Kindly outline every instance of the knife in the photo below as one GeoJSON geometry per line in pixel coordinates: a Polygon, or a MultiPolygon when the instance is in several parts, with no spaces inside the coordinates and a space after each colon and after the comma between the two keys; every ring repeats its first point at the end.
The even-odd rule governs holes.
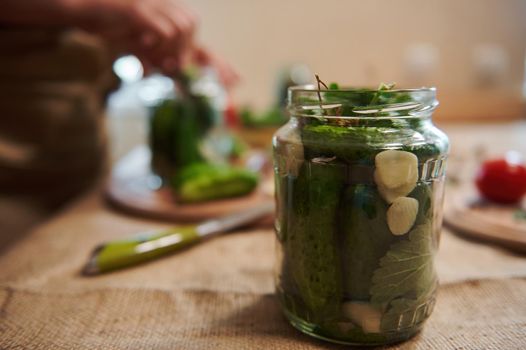
{"type": "Polygon", "coordinates": [[[274,212],[274,203],[269,201],[246,210],[216,219],[209,220],[197,225],[190,225],[170,228],[166,230],[148,232],[126,239],[106,242],[96,247],[82,271],[83,275],[95,275],[119,269],[149,261],[179,250],[219,234],[250,223],[274,212]]]}

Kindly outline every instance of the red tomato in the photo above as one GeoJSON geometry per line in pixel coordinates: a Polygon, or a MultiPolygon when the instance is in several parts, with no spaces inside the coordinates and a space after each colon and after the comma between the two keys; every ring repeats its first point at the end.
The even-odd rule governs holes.
{"type": "Polygon", "coordinates": [[[512,163],[504,159],[486,160],[482,165],[476,177],[476,184],[481,194],[488,199],[500,203],[514,203],[520,200],[523,195],[526,194],[526,167],[521,164],[512,163]]]}

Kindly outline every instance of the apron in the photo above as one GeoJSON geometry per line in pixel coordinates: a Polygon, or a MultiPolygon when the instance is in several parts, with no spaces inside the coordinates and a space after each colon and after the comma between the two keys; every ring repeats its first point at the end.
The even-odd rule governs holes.
{"type": "Polygon", "coordinates": [[[74,196],[97,181],[105,164],[104,100],[106,95],[116,84],[116,79],[112,73],[110,56],[100,41],[93,37],[78,31],[34,30],[0,28],[0,195],[24,195],[47,206],[55,206],[74,196]]]}

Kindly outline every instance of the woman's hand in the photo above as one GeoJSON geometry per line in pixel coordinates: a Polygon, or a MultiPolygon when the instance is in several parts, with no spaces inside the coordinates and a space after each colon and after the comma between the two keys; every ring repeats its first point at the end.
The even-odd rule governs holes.
{"type": "Polygon", "coordinates": [[[186,63],[191,62],[202,65],[209,65],[215,68],[223,85],[227,88],[232,87],[238,80],[238,75],[228,63],[195,43],[194,37],[198,24],[197,16],[179,0],[76,0],[85,2],[84,6],[78,11],[74,11],[80,15],[79,21],[84,29],[97,34],[103,38],[109,43],[111,48],[120,53],[126,52],[135,54],[141,60],[147,71],[153,68],[160,68],[164,73],[171,74],[181,69],[186,63]]]}
{"type": "Polygon", "coordinates": [[[111,49],[119,53],[132,53],[139,57],[147,68],[151,66],[160,68],[167,73],[172,73],[178,70],[186,61],[190,60],[195,46],[194,37],[198,21],[196,15],[180,1],[174,0],[72,0],[71,11],[74,15],[77,26],[98,35],[107,41],[111,49]]]}

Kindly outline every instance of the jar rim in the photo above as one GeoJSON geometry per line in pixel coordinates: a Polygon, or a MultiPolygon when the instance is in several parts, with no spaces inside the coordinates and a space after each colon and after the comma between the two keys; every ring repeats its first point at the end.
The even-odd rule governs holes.
{"type": "MultiPolygon", "coordinates": [[[[374,88],[368,87],[360,88],[362,87],[343,87],[345,88],[331,89],[322,89],[318,91],[324,92],[342,92],[365,93],[374,93],[380,91],[374,88]]],[[[389,93],[400,93],[423,92],[428,92],[436,95],[436,87],[432,86],[431,87],[409,88],[396,89],[382,90],[381,91],[389,93]]],[[[303,85],[297,85],[289,87],[289,91],[308,92],[317,92],[318,90],[314,84],[307,84],[303,85]]]]}
{"type": "Polygon", "coordinates": [[[386,90],[367,88],[347,87],[335,89],[318,89],[314,84],[288,87],[288,110],[292,116],[305,117],[352,118],[363,118],[370,117],[387,119],[398,118],[421,118],[430,117],[431,113],[438,105],[435,87],[430,87],[395,89],[386,89],[386,90]]]}

